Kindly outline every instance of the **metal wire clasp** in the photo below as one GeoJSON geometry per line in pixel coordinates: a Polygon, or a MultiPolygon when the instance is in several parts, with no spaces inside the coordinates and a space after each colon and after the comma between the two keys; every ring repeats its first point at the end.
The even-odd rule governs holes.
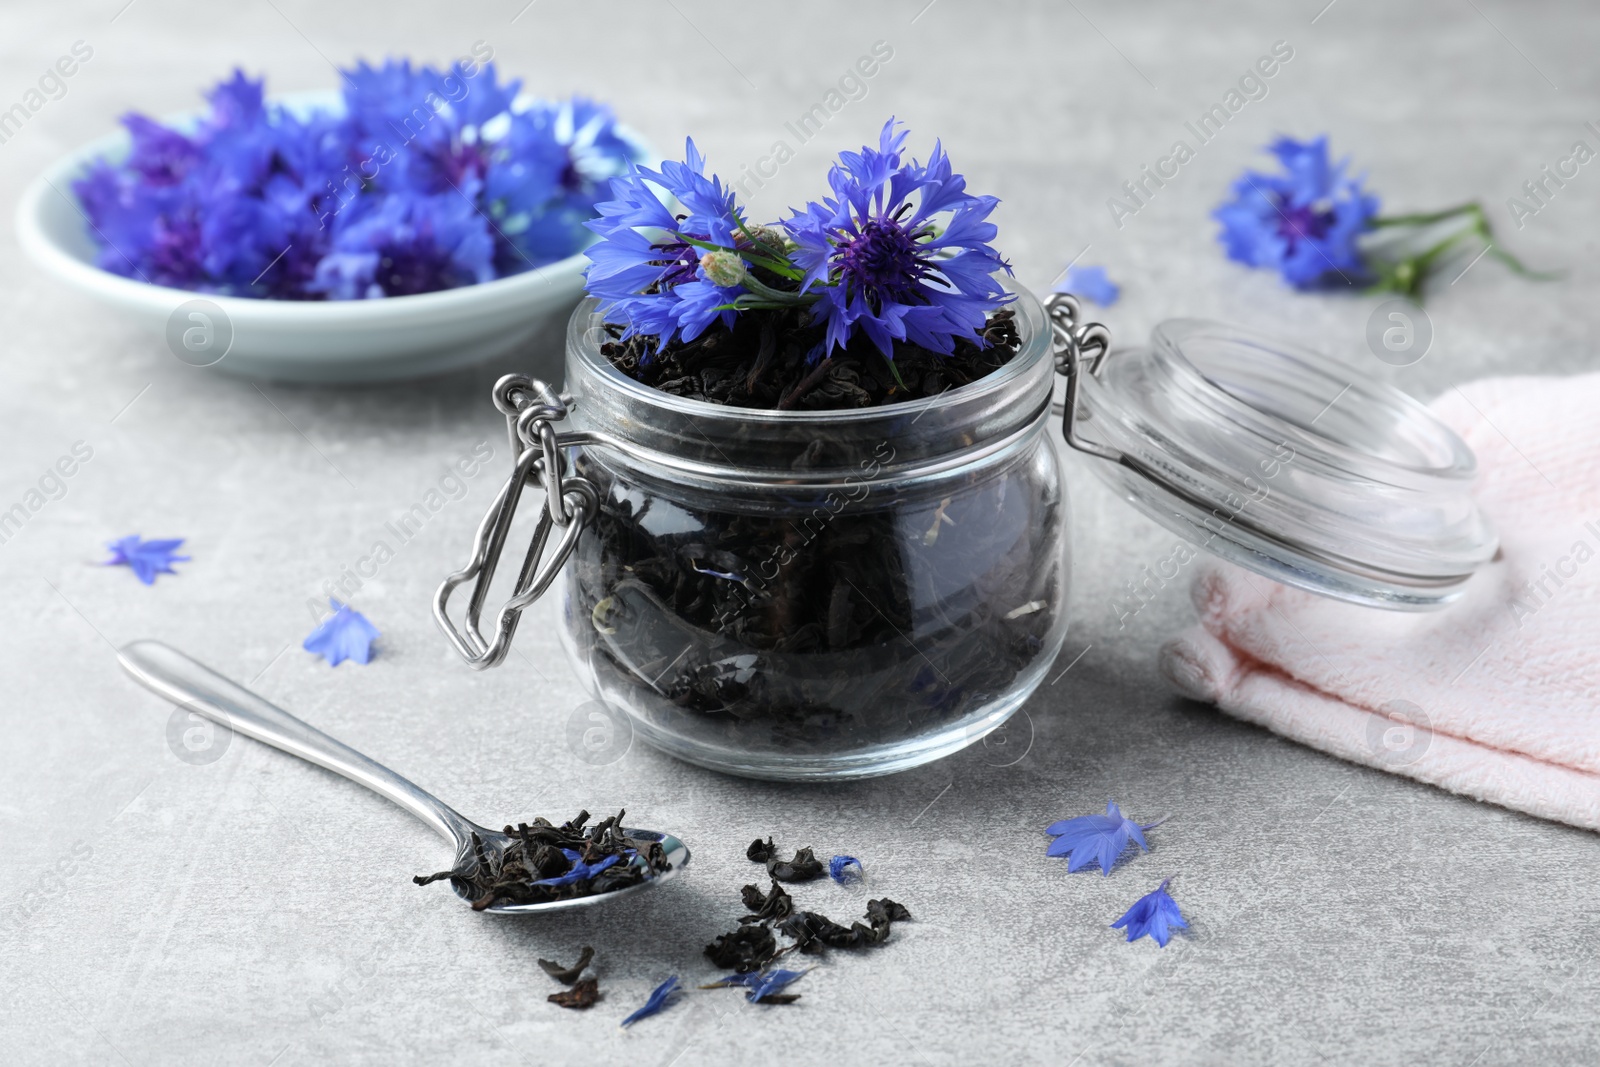
{"type": "Polygon", "coordinates": [[[1115,450],[1083,438],[1077,431],[1077,422],[1088,415],[1079,409],[1078,400],[1082,375],[1086,367],[1088,375],[1097,376],[1109,350],[1111,337],[1109,329],[1100,323],[1080,323],[1082,308],[1076,297],[1066,293],[1053,293],[1044,301],[1052,330],[1056,372],[1066,377],[1066,394],[1061,408],[1064,439],[1075,449],[1116,462],[1123,462],[1123,455],[1115,450]]]}
{"type": "Polygon", "coordinates": [[[576,542],[598,507],[598,492],[591,482],[567,470],[563,439],[552,426],[568,416],[568,402],[547,383],[524,375],[506,375],[494,386],[494,403],[506,417],[515,464],[477,530],[468,564],[442,581],[434,597],[433,612],[436,623],[465,662],[476,670],[497,666],[506,657],[521,613],[546,591],[574,549],[576,542]],[[524,490],[531,484],[545,489],[545,501],[512,593],[496,614],[492,641],[483,636],[480,625],[482,610],[524,490]],[[448,601],[455,588],[473,581],[464,627],[458,629],[447,614],[448,601]],[[555,526],[563,531],[553,551],[546,557],[546,543],[555,526]]]}

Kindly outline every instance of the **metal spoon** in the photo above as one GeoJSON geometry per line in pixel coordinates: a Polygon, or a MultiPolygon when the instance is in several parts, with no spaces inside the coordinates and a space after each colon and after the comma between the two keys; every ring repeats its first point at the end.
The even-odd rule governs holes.
{"type": "MultiPolygon", "coordinates": [[[[432,795],[392,771],[169,646],[151,639],[126,644],[119,653],[120,664],[140,683],[169,700],[243,734],[345,776],[399,805],[455,844],[456,858],[452,868],[461,868],[474,849],[472,834],[481,839],[485,852],[498,860],[513,839],[506,834],[475,824],[432,795]]],[[[647,830],[625,829],[627,836],[660,841],[671,867],[643,882],[606,893],[540,903],[494,905],[484,910],[497,913],[549,912],[609,901],[656,885],[684,868],[691,856],[683,842],[673,836],[647,830]]],[[[457,894],[468,900],[468,895],[452,880],[457,894]]]]}

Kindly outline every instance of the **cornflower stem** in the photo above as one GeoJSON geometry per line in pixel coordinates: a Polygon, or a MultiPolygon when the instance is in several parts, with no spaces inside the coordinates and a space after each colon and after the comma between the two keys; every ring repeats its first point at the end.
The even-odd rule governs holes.
{"type": "Polygon", "coordinates": [[[1423,228],[1451,220],[1465,218],[1466,224],[1420,252],[1385,261],[1381,254],[1373,255],[1370,263],[1377,275],[1377,280],[1368,290],[1376,292],[1393,291],[1417,300],[1421,299],[1423,286],[1444,256],[1475,236],[1487,246],[1482,253],[1502,263],[1519,276],[1537,280],[1550,280],[1561,276],[1561,272],[1543,272],[1530,269],[1514,256],[1495,245],[1491,224],[1481,203],[1475,201],[1436,211],[1373,218],[1371,225],[1373,230],[1407,227],[1423,228]]]}
{"type": "Polygon", "coordinates": [[[820,294],[813,292],[808,293],[794,292],[774,289],[761,282],[752,274],[747,273],[741,284],[754,296],[766,304],[787,307],[800,307],[816,303],[820,298],[820,294]]]}
{"type": "Polygon", "coordinates": [[[1487,223],[1481,205],[1475,201],[1438,211],[1426,213],[1416,213],[1392,216],[1380,216],[1372,219],[1371,223],[1374,228],[1378,228],[1401,225],[1427,225],[1465,214],[1474,214],[1487,228],[1487,223]]]}

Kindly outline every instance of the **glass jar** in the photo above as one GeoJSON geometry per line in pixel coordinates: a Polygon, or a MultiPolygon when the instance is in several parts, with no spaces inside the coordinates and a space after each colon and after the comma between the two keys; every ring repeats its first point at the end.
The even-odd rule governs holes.
{"type": "Polygon", "coordinates": [[[565,564],[562,641],[585,684],[650,743],[691,762],[736,774],[775,779],[824,779],[892,773],[954,752],[1001,725],[1039,684],[1065,639],[1069,522],[1049,415],[1061,412],[1061,435],[1122,498],[1206,552],[1317,594],[1388,610],[1436,610],[1457,599],[1498,544],[1471,495],[1476,463],[1465,443],[1412,398],[1334,359],[1230,325],[1179,319],[1158,325],[1148,346],[1110,353],[1105,327],[1080,322],[1077,301],[1055,293],[1046,307],[1013,286],[1020,350],[1000,371],[927,400],[856,410],[803,412],[743,409],[687,400],[641,384],[615,370],[599,349],[608,336],[591,300],[575,311],[567,336],[567,395],[524,376],[499,381],[494,400],[508,420],[516,464],[479,530],[468,566],[445,579],[434,600],[436,622],[471,667],[493,667],[506,655],[521,612],[555,583],[565,564]],[[544,489],[538,524],[514,588],[486,637],[479,619],[519,503],[528,488],[544,489]],[[450,592],[473,582],[462,627],[446,614],[450,592]],[[1055,373],[1066,377],[1065,403],[1052,407],[1055,373]]]}
{"type": "Polygon", "coordinates": [[[622,376],[599,351],[604,335],[590,305],[574,315],[566,351],[574,428],[598,441],[572,456],[572,471],[597,489],[597,509],[566,566],[561,634],[573,664],[601,701],[628,716],[637,735],[681,759],[735,774],[781,779],[856,777],[893,772],[949,754],[981,737],[1008,718],[1037,686],[1063,642],[1066,626],[1066,504],[1057,457],[1047,433],[1053,374],[1048,323],[1031,296],[1016,307],[1022,348],[1003,368],[986,378],[929,400],[853,410],[783,412],[728,407],[675,397],[622,376]]]}

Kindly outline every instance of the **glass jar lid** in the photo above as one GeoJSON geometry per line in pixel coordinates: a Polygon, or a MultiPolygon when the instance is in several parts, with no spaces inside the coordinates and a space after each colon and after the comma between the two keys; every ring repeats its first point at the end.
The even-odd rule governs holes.
{"type": "Polygon", "coordinates": [[[1104,460],[1091,465],[1099,476],[1144,513],[1203,550],[1286,584],[1354,603],[1396,610],[1428,610],[1457,599],[1471,575],[1497,552],[1497,538],[1470,494],[1477,462],[1465,442],[1412,397],[1319,353],[1236,326],[1186,318],[1157,325],[1147,346],[1107,355],[1103,338],[1088,366],[1072,337],[1077,308],[1051,300],[1058,342],[1065,342],[1070,407],[1064,426],[1069,443],[1104,460]]]}

